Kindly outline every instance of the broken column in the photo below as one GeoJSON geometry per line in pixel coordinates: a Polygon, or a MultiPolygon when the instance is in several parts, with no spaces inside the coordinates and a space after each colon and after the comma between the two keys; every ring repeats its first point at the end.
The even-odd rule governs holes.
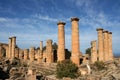
{"type": "Polygon", "coordinates": [[[79,43],[79,25],[78,24],[79,18],[74,17],[76,18],[71,18],[72,26],[72,54],[71,58],[72,62],[78,65],[79,65],[80,61],[79,63],[80,59],[80,52],[79,48],[80,50],[79,43]]]}
{"type": "Polygon", "coordinates": [[[30,61],[34,61],[35,57],[35,48],[33,47],[30,48],[30,54],[29,52],[30,56],[30,61]]]}
{"type": "Polygon", "coordinates": [[[58,61],[66,60],[65,59],[65,34],[64,27],[65,23],[63,22],[59,22],[57,23],[58,27],[58,50],[57,55],[58,61]]]}
{"type": "Polygon", "coordinates": [[[98,55],[99,61],[104,61],[104,57],[103,46],[103,29],[101,28],[97,28],[98,36],[98,55]]]}
{"type": "Polygon", "coordinates": [[[24,60],[28,60],[29,56],[29,50],[28,49],[24,49],[24,60]]]}
{"type": "Polygon", "coordinates": [[[96,41],[92,41],[91,44],[91,62],[93,63],[97,61],[97,56],[98,58],[97,51],[97,42],[96,41]]]}
{"type": "Polygon", "coordinates": [[[23,59],[24,54],[23,50],[19,49],[19,59],[23,59]]]}
{"type": "Polygon", "coordinates": [[[43,49],[43,41],[40,41],[40,51],[44,50],[43,49]]]}
{"type": "Polygon", "coordinates": [[[11,58],[12,56],[11,57],[12,53],[12,38],[9,38],[9,51],[8,58],[11,58]]]}
{"type": "Polygon", "coordinates": [[[103,38],[104,43],[103,41],[104,45],[103,45],[104,47],[103,51],[104,49],[104,61],[108,61],[109,60],[109,56],[108,49],[109,51],[108,46],[108,31],[103,31],[104,39],[103,38]]]}
{"type": "Polygon", "coordinates": [[[47,63],[52,63],[53,61],[53,55],[52,44],[52,40],[50,38],[48,41],[47,39],[46,46],[47,60],[47,63]]]}
{"type": "Polygon", "coordinates": [[[108,54],[109,52],[109,60],[113,60],[113,56],[112,45],[112,32],[109,32],[108,34],[108,38],[109,46],[108,44],[109,49],[108,54]]]}
{"type": "Polygon", "coordinates": [[[19,48],[15,48],[15,57],[18,58],[19,58],[19,48]]]}
{"type": "Polygon", "coordinates": [[[40,41],[40,45],[39,56],[38,62],[41,63],[42,63],[43,55],[43,41],[40,41]]]}
{"type": "Polygon", "coordinates": [[[16,37],[12,37],[12,50],[11,48],[12,52],[12,58],[15,58],[15,53],[16,41],[16,37]]]}

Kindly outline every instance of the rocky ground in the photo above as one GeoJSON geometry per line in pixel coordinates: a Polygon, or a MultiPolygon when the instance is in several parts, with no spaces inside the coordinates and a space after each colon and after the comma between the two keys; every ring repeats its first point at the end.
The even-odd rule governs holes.
{"type": "MultiPolygon", "coordinates": [[[[18,59],[11,60],[5,59],[1,59],[0,62],[0,79],[6,79],[10,80],[8,79],[15,80],[25,80],[26,75],[28,71],[28,68],[31,68],[36,70],[36,76],[38,80],[45,80],[45,78],[49,79],[50,80],[56,80],[55,75],[56,71],[55,73],[56,69],[56,65],[55,63],[51,64],[39,64],[35,61],[36,62],[29,62],[25,61],[25,62],[18,59]]],[[[92,65],[90,66],[91,68],[91,72],[90,74],[86,73],[82,75],[76,79],[73,80],[120,80],[120,58],[116,58],[113,62],[110,61],[105,63],[105,67],[107,68],[100,70],[94,69],[96,68],[92,65]]],[[[79,69],[82,69],[86,71],[87,71],[87,67],[85,66],[83,66],[79,69]]],[[[67,80],[69,80],[68,78],[67,80]]]]}

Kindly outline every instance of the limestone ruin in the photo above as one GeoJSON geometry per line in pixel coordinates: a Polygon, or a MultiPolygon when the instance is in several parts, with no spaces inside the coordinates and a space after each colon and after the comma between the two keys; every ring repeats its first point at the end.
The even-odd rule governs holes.
{"type": "MultiPolygon", "coordinates": [[[[43,48],[43,41],[40,41],[40,45],[38,49],[37,49],[34,47],[30,47],[30,49],[23,49],[23,50],[17,46],[16,41],[16,37],[14,36],[9,38],[8,44],[4,43],[0,43],[0,58],[6,58],[10,60],[13,60],[15,58],[20,59],[22,63],[23,62],[25,61],[28,62],[28,63],[30,67],[30,63],[33,64],[33,62],[37,62],[39,64],[43,65],[50,64],[50,66],[54,65],[54,63],[58,63],[56,62],[65,60],[67,55],[66,56],[65,41],[65,32],[64,28],[66,23],[64,22],[59,22],[57,23],[58,29],[58,48],[57,50],[53,49],[52,43],[54,42],[50,39],[49,38],[46,42],[46,46],[47,47],[43,48]]],[[[75,17],[73,17],[72,19],[71,17],[72,32],[71,37],[72,41],[71,45],[72,50],[70,55],[72,55],[66,59],[69,59],[71,59],[72,62],[79,66],[82,64],[86,64],[88,67],[90,63],[92,64],[96,62],[97,61],[102,61],[104,62],[109,61],[113,61],[114,59],[112,48],[112,32],[107,31],[102,29],[103,28],[99,28],[97,29],[98,35],[98,40],[95,40],[91,42],[91,56],[84,56],[80,51],[79,28],[79,18],[75,17]],[[91,57],[90,58],[90,59],[87,58],[91,57]]],[[[31,68],[26,75],[29,76],[27,79],[32,78],[32,80],[35,80],[35,77],[36,73],[31,68]],[[32,75],[31,77],[28,75],[32,75]]],[[[90,68],[89,70],[89,75],[90,73],[90,68]]]]}
{"type": "Polygon", "coordinates": [[[97,29],[98,33],[98,48],[97,50],[97,45],[96,41],[92,41],[91,44],[91,62],[94,63],[96,61],[101,61],[105,62],[108,61],[112,61],[114,58],[112,50],[112,32],[111,32],[104,30],[104,32],[102,28],[99,28],[97,29]]]}

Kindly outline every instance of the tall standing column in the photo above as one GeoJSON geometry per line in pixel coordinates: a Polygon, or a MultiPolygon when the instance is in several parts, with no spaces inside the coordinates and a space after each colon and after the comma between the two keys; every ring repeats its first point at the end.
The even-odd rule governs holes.
{"type": "Polygon", "coordinates": [[[98,58],[97,51],[97,45],[96,47],[97,43],[96,41],[92,41],[91,44],[91,62],[93,63],[97,61],[97,56],[98,58]]]}
{"type": "Polygon", "coordinates": [[[11,57],[12,53],[12,38],[9,38],[9,47],[8,58],[11,58],[12,56],[11,57]]]}
{"type": "Polygon", "coordinates": [[[48,41],[47,39],[46,46],[47,60],[47,63],[52,63],[53,61],[53,53],[52,44],[52,40],[50,38],[48,41]]]}
{"type": "Polygon", "coordinates": [[[12,58],[15,58],[15,53],[16,41],[16,37],[12,37],[12,58]]]}
{"type": "Polygon", "coordinates": [[[65,34],[64,27],[65,23],[63,22],[59,22],[57,23],[58,27],[58,50],[57,54],[58,60],[59,61],[65,60],[65,34]]]}
{"type": "Polygon", "coordinates": [[[104,45],[104,61],[108,61],[109,60],[109,56],[108,49],[109,51],[108,46],[108,31],[103,31],[104,39],[103,38],[104,43],[103,41],[104,45]]]}
{"type": "Polygon", "coordinates": [[[109,46],[108,44],[109,48],[109,60],[113,60],[113,56],[112,45],[112,32],[109,32],[108,34],[109,46]]]}
{"type": "Polygon", "coordinates": [[[71,55],[72,62],[78,65],[79,65],[80,61],[80,52],[79,47],[80,49],[79,44],[79,27],[78,23],[79,19],[77,18],[71,18],[72,26],[72,57],[71,55]]]}
{"type": "Polygon", "coordinates": [[[99,61],[104,61],[104,57],[103,46],[103,29],[102,28],[98,28],[97,30],[98,34],[98,53],[99,61]]]}

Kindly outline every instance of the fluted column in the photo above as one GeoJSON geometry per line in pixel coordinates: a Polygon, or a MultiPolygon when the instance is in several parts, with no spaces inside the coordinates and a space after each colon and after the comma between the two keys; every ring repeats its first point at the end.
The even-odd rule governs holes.
{"type": "Polygon", "coordinates": [[[35,57],[35,49],[36,48],[32,47],[30,49],[30,61],[34,61],[35,57]]]}
{"type": "Polygon", "coordinates": [[[59,22],[57,23],[58,27],[58,50],[57,54],[58,60],[59,61],[65,60],[65,34],[64,27],[65,23],[63,22],[59,22]]]}
{"type": "Polygon", "coordinates": [[[92,41],[91,44],[91,62],[93,63],[97,61],[97,56],[98,58],[97,51],[97,45],[96,47],[97,43],[96,41],[92,41]]]}
{"type": "Polygon", "coordinates": [[[104,57],[103,46],[103,29],[102,28],[98,28],[97,30],[98,34],[98,53],[99,61],[104,61],[104,57]]]}
{"type": "Polygon", "coordinates": [[[24,60],[28,60],[29,56],[29,50],[28,49],[24,49],[24,60]]]}
{"type": "Polygon", "coordinates": [[[112,32],[109,32],[108,34],[108,38],[109,42],[108,40],[109,44],[108,46],[109,48],[109,60],[113,60],[113,56],[112,45],[112,32]]]}
{"type": "Polygon", "coordinates": [[[12,53],[12,38],[9,38],[9,47],[8,58],[11,58],[12,56],[11,57],[12,53]]]}
{"type": "Polygon", "coordinates": [[[103,38],[104,43],[103,41],[104,45],[104,61],[108,61],[109,60],[109,56],[108,49],[109,51],[108,44],[108,31],[103,31],[104,39],[103,38]]]}
{"type": "Polygon", "coordinates": [[[52,44],[52,40],[50,38],[48,41],[47,39],[46,46],[47,60],[47,63],[52,63],[53,61],[53,55],[52,44]]]}
{"type": "Polygon", "coordinates": [[[77,18],[71,18],[72,26],[72,57],[71,55],[72,62],[78,65],[79,65],[80,61],[79,63],[80,59],[79,61],[80,56],[80,52],[79,48],[80,50],[79,43],[79,27],[78,23],[79,19],[77,18]]]}
{"type": "Polygon", "coordinates": [[[15,53],[16,41],[16,37],[12,37],[12,58],[15,58],[15,53]]]}

